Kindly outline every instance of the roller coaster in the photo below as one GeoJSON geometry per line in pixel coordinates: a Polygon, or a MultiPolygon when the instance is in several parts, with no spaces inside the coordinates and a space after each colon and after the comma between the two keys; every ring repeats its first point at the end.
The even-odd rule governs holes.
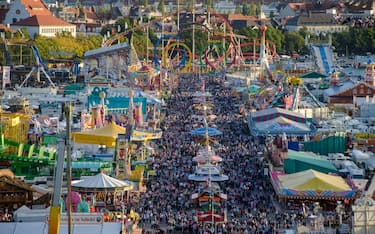
{"type": "MultiPolygon", "coordinates": [[[[153,62],[155,67],[162,66],[171,71],[189,71],[194,64],[194,60],[198,59],[200,68],[207,70],[215,71],[224,70],[235,66],[237,67],[246,66],[252,63],[259,63],[265,60],[269,63],[279,58],[276,52],[276,47],[273,42],[260,38],[249,38],[245,36],[235,34],[232,27],[224,16],[208,8],[205,13],[208,19],[216,18],[215,25],[209,22],[206,24],[200,24],[195,22],[189,23],[191,27],[182,29],[175,33],[170,34],[162,31],[159,40],[154,44],[153,55],[153,62]],[[208,34],[209,40],[199,53],[195,52],[194,48],[189,48],[180,37],[179,34],[187,30],[200,30],[208,34]],[[217,28],[221,28],[222,32],[218,32],[217,28]],[[159,51],[163,51],[161,57],[159,51]],[[263,60],[261,56],[267,56],[263,60]]],[[[132,33],[138,30],[148,28],[156,23],[161,22],[171,17],[174,17],[179,13],[175,12],[136,26],[126,31],[114,35],[102,43],[103,47],[111,45],[117,41],[119,41],[125,37],[131,38],[132,33]]],[[[266,36],[263,31],[262,37],[266,36]]]]}

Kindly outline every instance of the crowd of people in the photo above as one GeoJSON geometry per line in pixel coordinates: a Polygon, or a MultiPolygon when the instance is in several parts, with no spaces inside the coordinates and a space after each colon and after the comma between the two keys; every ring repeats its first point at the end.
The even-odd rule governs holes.
{"type": "Polygon", "coordinates": [[[264,145],[248,133],[234,95],[230,89],[223,86],[224,78],[220,77],[213,77],[205,78],[205,89],[212,94],[213,114],[217,116],[215,120],[209,123],[209,127],[217,127],[223,134],[211,140],[216,153],[224,159],[221,165],[224,174],[229,175],[229,180],[220,184],[222,190],[228,197],[226,202],[227,222],[214,225],[199,223],[196,216],[196,208],[191,197],[197,184],[188,180],[188,175],[194,172],[194,164],[192,160],[201,145],[191,134],[191,130],[197,127],[203,126],[202,121],[196,121],[196,111],[193,107],[193,101],[192,94],[201,88],[202,78],[196,75],[186,75],[179,78],[179,86],[169,98],[162,123],[163,136],[153,164],[153,169],[157,171],[156,175],[147,181],[147,191],[139,196],[132,197],[127,205],[135,209],[141,215],[139,225],[146,234],[150,228],[159,228],[159,232],[179,233],[276,233],[278,229],[284,229],[295,225],[298,220],[303,219],[301,214],[290,214],[279,211],[277,204],[274,200],[275,194],[267,175],[263,173],[262,161],[258,157],[264,152],[264,145]]]}

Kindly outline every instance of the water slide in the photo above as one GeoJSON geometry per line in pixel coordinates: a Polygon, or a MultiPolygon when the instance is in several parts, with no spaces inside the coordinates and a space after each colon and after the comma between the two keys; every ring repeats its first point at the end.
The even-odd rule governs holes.
{"type": "Polygon", "coordinates": [[[313,52],[317,60],[317,64],[321,71],[325,73],[326,74],[330,74],[332,71],[334,66],[333,63],[333,55],[331,49],[330,50],[329,46],[324,46],[320,45],[322,46],[313,46],[313,52]]]}

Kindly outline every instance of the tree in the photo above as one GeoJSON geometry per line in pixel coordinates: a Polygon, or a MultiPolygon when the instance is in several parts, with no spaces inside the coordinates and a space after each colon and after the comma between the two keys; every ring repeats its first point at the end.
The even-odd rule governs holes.
{"type": "Polygon", "coordinates": [[[283,33],[279,30],[278,30],[272,26],[271,25],[267,25],[266,35],[266,39],[273,42],[274,43],[276,47],[276,51],[280,51],[282,50],[283,40],[284,42],[284,37],[283,33]]]}
{"type": "Polygon", "coordinates": [[[299,53],[304,50],[305,45],[304,44],[304,38],[299,34],[295,32],[287,32],[283,35],[285,35],[284,46],[284,52],[290,54],[294,53],[292,52],[297,52],[299,53]]]}
{"type": "Polygon", "coordinates": [[[214,0],[206,0],[206,7],[209,8],[214,8],[214,0]]]}
{"type": "Polygon", "coordinates": [[[164,13],[162,14],[166,13],[166,10],[164,0],[160,0],[158,6],[158,8],[157,8],[159,12],[164,13]]]}
{"type": "Polygon", "coordinates": [[[238,5],[240,4],[237,4],[235,9],[235,13],[238,14],[242,13],[241,10],[240,6],[238,5]]]}
{"type": "Polygon", "coordinates": [[[149,5],[148,0],[140,0],[140,3],[138,4],[145,6],[143,7],[148,7],[148,3],[149,5]]]}
{"type": "Polygon", "coordinates": [[[261,17],[262,10],[262,6],[260,2],[258,2],[255,8],[255,16],[260,17],[261,17]]]}
{"type": "Polygon", "coordinates": [[[248,15],[252,16],[256,16],[256,7],[254,3],[252,2],[251,1],[249,8],[249,14],[248,15]]]}
{"type": "Polygon", "coordinates": [[[243,4],[242,10],[242,14],[245,15],[250,15],[250,9],[248,5],[249,4],[244,3],[246,4],[243,4]]]}

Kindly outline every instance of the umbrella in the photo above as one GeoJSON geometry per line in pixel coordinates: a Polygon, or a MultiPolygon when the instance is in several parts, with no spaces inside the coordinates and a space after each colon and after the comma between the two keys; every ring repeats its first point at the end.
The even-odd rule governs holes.
{"type": "MultiPolygon", "coordinates": [[[[205,136],[206,134],[206,128],[197,128],[191,131],[192,136],[193,135],[205,136]]],[[[207,128],[208,134],[210,136],[215,136],[220,135],[223,133],[215,128],[207,128]]]]}

